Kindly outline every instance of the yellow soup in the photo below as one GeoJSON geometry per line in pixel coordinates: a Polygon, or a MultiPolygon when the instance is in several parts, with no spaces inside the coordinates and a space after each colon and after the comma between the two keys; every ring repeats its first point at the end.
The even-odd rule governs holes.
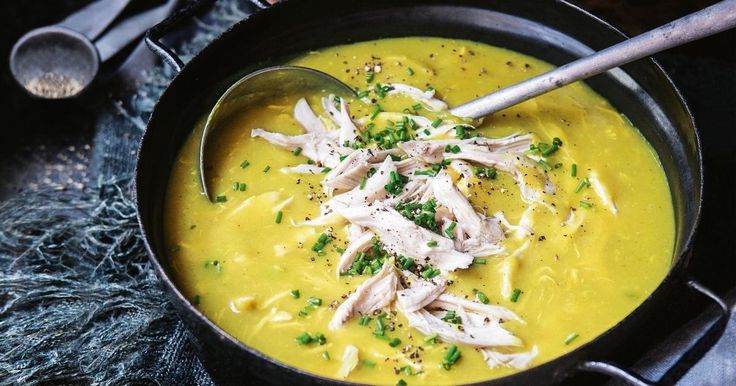
{"type": "MultiPolygon", "coordinates": [[[[395,384],[401,379],[410,384],[449,384],[473,382],[510,374],[524,368],[507,363],[491,367],[476,348],[460,343],[451,349],[461,353],[448,361],[450,342],[418,332],[395,307],[385,307],[386,315],[356,315],[338,329],[327,328],[336,308],[372,274],[336,276],[336,265],[348,243],[346,225],[304,226],[300,222],[320,216],[320,204],[330,198],[319,185],[326,174],[295,174],[282,169],[307,162],[305,154],[281,148],[250,134],[254,127],[295,136],[305,130],[293,117],[296,96],[284,96],[281,100],[235,117],[217,139],[211,173],[213,190],[219,202],[211,203],[200,194],[196,165],[199,129],[195,129],[175,162],[168,188],[165,233],[178,286],[200,311],[238,340],[284,363],[327,377],[374,384],[395,384]],[[340,371],[346,346],[357,347],[358,361],[347,374],[340,371]],[[330,236],[314,249],[322,233],[330,236]]],[[[529,166],[517,177],[498,169],[495,179],[482,175],[464,179],[452,170],[445,171],[482,216],[503,216],[505,237],[498,245],[504,251],[487,257],[477,256],[468,268],[443,273],[450,282],[445,292],[479,304],[502,305],[524,321],[505,320],[501,326],[523,342],[518,347],[494,347],[499,354],[538,351],[529,365],[534,366],[559,356],[598,336],[628,314],[656,288],[670,267],[674,240],[674,216],[668,184],[655,152],[628,120],[600,96],[580,82],[487,117],[472,131],[490,139],[516,134],[531,134],[533,150],[523,152],[529,166]],[[526,182],[531,189],[541,189],[545,178],[555,191],[545,190],[539,203],[522,199],[519,182],[526,182]]],[[[453,106],[551,69],[549,64],[515,52],[470,41],[414,37],[371,41],[323,49],[299,56],[289,63],[323,70],[359,90],[371,90],[364,102],[352,101],[349,110],[362,131],[373,122],[375,130],[395,125],[390,114],[377,112],[376,102],[384,112],[410,113],[447,123],[450,118],[405,95],[383,95],[382,84],[399,83],[436,91],[436,97],[453,106]]],[[[318,99],[309,97],[309,104],[325,125],[330,122],[318,99]]]]}

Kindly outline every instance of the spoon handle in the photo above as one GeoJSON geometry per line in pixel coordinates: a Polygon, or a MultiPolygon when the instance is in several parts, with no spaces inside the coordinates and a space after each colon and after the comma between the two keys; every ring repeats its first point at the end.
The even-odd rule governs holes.
{"type": "Polygon", "coordinates": [[[724,0],[714,5],[681,18],[588,56],[577,60],[553,70],[471,101],[451,109],[450,113],[461,117],[480,118],[576,81],[588,78],[611,69],[685,43],[718,33],[736,26],[736,0],[724,0]]]}
{"type": "Polygon", "coordinates": [[[95,42],[96,47],[100,57],[100,61],[104,63],[110,58],[137,38],[143,35],[146,31],[169,15],[176,7],[178,0],[167,0],[165,3],[155,8],[142,12],[123,21],[113,27],[95,42]]]}
{"type": "Polygon", "coordinates": [[[97,0],[71,15],[56,25],[67,28],[85,35],[88,39],[93,40],[103,32],[127,6],[131,0],[97,0]]]}

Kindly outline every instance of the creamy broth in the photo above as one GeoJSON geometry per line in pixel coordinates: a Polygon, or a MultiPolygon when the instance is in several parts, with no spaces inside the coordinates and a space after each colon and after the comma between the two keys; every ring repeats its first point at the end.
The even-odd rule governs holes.
{"type": "MultiPolygon", "coordinates": [[[[453,384],[485,380],[520,371],[506,366],[490,368],[474,348],[460,344],[461,358],[448,370],[440,366],[450,344],[442,341],[425,342],[425,335],[410,327],[401,311],[385,319],[394,326],[385,335],[401,340],[395,348],[373,335],[376,317],[365,327],[355,317],[334,332],[327,327],[337,305],[365,279],[366,275],[336,277],[335,266],[347,243],[344,225],[332,226],[335,239],[327,244],[321,257],[310,248],[328,227],[298,226],[299,222],[319,215],[319,202],[326,199],[319,184],[324,175],[283,174],[281,168],[306,163],[306,158],[249,135],[254,127],[296,136],[305,130],[293,119],[294,95],[236,117],[217,139],[212,172],[212,190],[225,201],[213,204],[200,194],[196,165],[199,125],[187,140],[171,172],[165,210],[165,236],[178,287],[210,319],[240,341],[284,363],[336,379],[346,345],[358,347],[360,360],[347,381],[395,385],[400,378],[410,384],[453,384]],[[325,343],[299,344],[295,339],[304,333],[325,335],[325,343]],[[312,298],[321,299],[321,304],[300,314],[312,298]],[[413,364],[412,375],[395,370],[413,364]]],[[[551,169],[536,168],[536,172],[546,174],[556,191],[543,197],[550,208],[522,201],[516,180],[500,170],[496,179],[477,179],[459,188],[477,209],[489,216],[501,212],[512,225],[524,220],[531,224],[532,236],[509,231],[501,244],[507,253],[486,258],[484,263],[450,273],[448,292],[475,301],[480,290],[492,304],[504,306],[519,315],[525,322],[507,321],[502,325],[524,342],[522,347],[497,349],[509,353],[539,349],[532,366],[549,361],[598,336],[634,310],[658,285],[671,265],[674,239],[673,208],[666,178],[655,152],[625,117],[583,83],[576,83],[485,118],[476,130],[490,138],[531,132],[535,144],[559,138],[563,146],[547,159],[551,169]],[[581,183],[585,177],[601,183],[597,187],[581,183]]],[[[372,41],[323,49],[296,57],[291,64],[320,69],[360,90],[372,89],[376,83],[401,82],[423,89],[431,86],[450,107],[553,68],[549,64],[518,53],[469,41],[414,37],[372,41]],[[369,85],[365,72],[367,63],[380,65],[369,85]]],[[[383,110],[399,112],[417,102],[402,96],[377,98],[383,110]]],[[[374,108],[355,101],[349,104],[354,117],[370,115],[374,108]]],[[[309,102],[316,114],[326,116],[314,97],[309,102]]],[[[433,119],[432,112],[418,110],[433,119]]]]}

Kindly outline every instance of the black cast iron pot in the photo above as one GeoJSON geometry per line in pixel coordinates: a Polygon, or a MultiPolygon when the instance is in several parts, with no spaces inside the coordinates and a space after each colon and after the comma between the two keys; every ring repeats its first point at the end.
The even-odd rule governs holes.
{"type": "MultiPolygon", "coordinates": [[[[198,119],[208,112],[222,92],[234,81],[257,68],[282,62],[289,57],[315,48],[385,37],[408,36],[435,36],[467,39],[504,47],[560,65],[623,40],[625,36],[608,24],[578,8],[562,1],[538,0],[513,1],[503,0],[325,0],[321,1],[291,0],[260,11],[233,26],[184,66],[177,56],[159,41],[164,34],[191,15],[194,7],[189,7],[151,30],[147,37],[148,45],[168,63],[180,71],[162,96],[151,117],[138,154],[136,185],[139,222],[154,266],[166,288],[170,299],[191,333],[191,339],[200,357],[214,379],[221,384],[331,384],[340,382],[310,374],[268,357],[234,339],[199,312],[180,292],[173,281],[163,236],[163,209],[167,183],[176,155],[198,119]]],[[[676,244],[670,272],[657,289],[629,316],[600,336],[569,353],[549,362],[515,374],[483,383],[489,385],[561,383],[579,371],[591,371],[615,376],[636,384],[670,384],[683,375],[687,365],[700,357],[720,337],[726,324],[728,309],[720,299],[695,281],[688,279],[687,269],[693,237],[698,223],[702,193],[702,167],[698,137],[692,118],[682,98],[662,69],[653,60],[643,60],[592,78],[586,82],[630,119],[657,151],[668,178],[676,216],[676,244]],[[720,319],[688,353],[660,381],[650,381],[614,364],[620,357],[622,347],[644,333],[640,326],[676,303],[677,291],[688,287],[713,300],[722,314],[720,319]]]]}

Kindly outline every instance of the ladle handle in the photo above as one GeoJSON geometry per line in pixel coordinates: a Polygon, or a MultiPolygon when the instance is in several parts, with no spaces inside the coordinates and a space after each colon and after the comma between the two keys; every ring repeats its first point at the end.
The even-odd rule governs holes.
{"type": "Polygon", "coordinates": [[[190,20],[191,16],[215,2],[215,0],[194,0],[186,6],[178,10],[172,15],[161,22],[150,28],[146,34],[145,41],[149,49],[162,59],[165,63],[171,67],[178,73],[184,67],[184,63],[176,53],[169,47],[160,41],[161,39],[172,30],[184,22],[190,20]]]}
{"type": "Polygon", "coordinates": [[[91,40],[95,40],[117,17],[126,7],[130,2],[130,0],[99,0],[90,4],[61,21],[57,26],[63,27],[81,33],[91,40]]]}
{"type": "Polygon", "coordinates": [[[576,81],[588,78],[611,69],[659,52],[736,27],[736,0],[724,0],[714,5],[676,20],[650,31],[553,70],[471,101],[451,109],[450,113],[461,117],[480,118],[576,81]]]}

